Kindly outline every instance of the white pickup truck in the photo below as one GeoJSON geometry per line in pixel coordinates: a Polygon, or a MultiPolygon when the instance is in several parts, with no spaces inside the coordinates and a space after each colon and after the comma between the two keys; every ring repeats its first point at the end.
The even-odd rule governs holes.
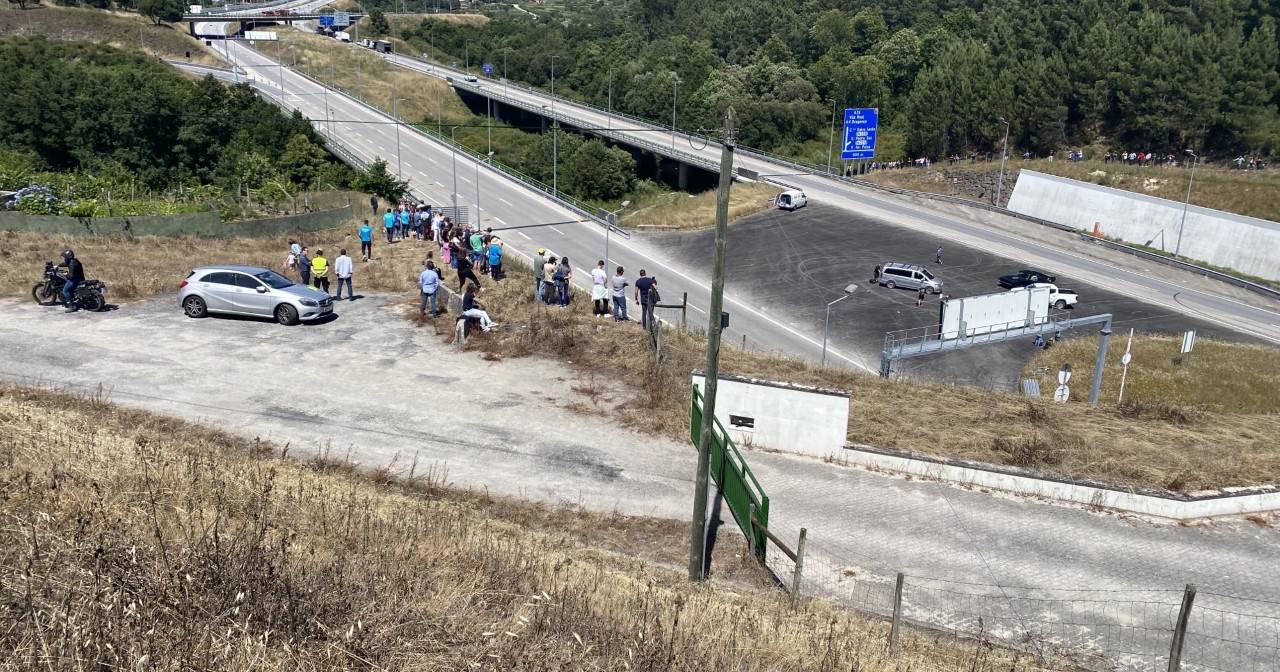
{"type": "Polygon", "coordinates": [[[1060,310],[1077,305],[1079,296],[1076,291],[1068,289],[1060,289],[1055,284],[1049,283],[1033,283],[1027,286],[1029,288],[1039,288],[1043,287],[1049,289],[1049,305],[1054,308],[1060,310]]]}

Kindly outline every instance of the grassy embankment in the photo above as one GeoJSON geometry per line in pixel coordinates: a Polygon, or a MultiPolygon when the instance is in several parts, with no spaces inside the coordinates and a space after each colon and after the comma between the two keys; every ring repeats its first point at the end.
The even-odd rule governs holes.
{"type": "MultiPolygon", "coordinates": [[[[1168,369],[1173,346],[1137,345],[1124,407],[1112,403],[1123,345],[1114,337],[1102,405],[1095,409],[1082,402],[1092,362],[1093,339],[1068,340],[1042,356],[1039,364],[1055,372],[1064,360],[1076,363],[1074,402],[1062,405],[976,389],[914,382],[890,382],[844,369],[820,369],[801,359],[724,347],[722,367],[727,372],[851,390],[849,441],[1042,469],[1122,484],[1193,489],[1280,481],[1280,400],[1276,349],[1201,341],[1187,371],[1168,369]],[[885,403],[908,394],[912,403],[885,403]]],[[[653,368],[645,337],[636,326],[593,320],[584,301],[564,311],[533,304],[528,296],[527,272],[510,259],[510,281],[495,286],[486,279],[483,300],[496,320],[511,329],[473,339],[469,347],[481,348],[497,358],[538,355],[562,358],[580,365],[609,361],[609,371],[629,382],[636,396],[617,411],[634,427],[686,441],[688,372],[703,365],[704,340],[691,334],[667,334],[663,365],[653,368]]],[[[115,300],[168,295],[195,264],[227,261],[279,268],[289,237],[224,239],[99,238],[0,233],[5,263],[0,265],[0,286],[6,296],[25,298],[43,262],[70,245],[86,263],[90,274],[107,281],[115,300]]],[[[391,291],[416,304],[414,281],[430,245],[411,242],[392,245],[376,242],[374,262],[356,264],[356,291],[391,291]]],[[[298,235],[313,250],[324,248],[332,260],[339,246],[357,252],[354,223],[346,229],[298,235]]],[[[446,322],[429,323],[448,333],[446,322]]]]}
{"type": "Polygon", "coordinates": [[[203,48],[202,43],[186,33],[186,24],[164,24],[157,26],[150,20],[136,13],[60,6],[43,4],[27,10],[17,10],[7,3],[0,11],[0,36],[11,35],[16,36],[39,35],[53,40],[94,42],[129,49],[141,48],[144,52],[157,58],[187,60],[186,53],[190,52],[190,62],[219,66],[222,62],[203,48]]]}
{"type": "MultiPolygon", "coordinates": [[[[388,64],[369,50],[350,45],[343,45],[331,39],[298,31],[282,31],[280,35],[287,48],[297,51],[297,69],[321,80],[334,83],[386,112],[392,110],[392,90],[399,99],[398,108],[401,118],[418,121],[429,130],[443,129],[447,135],[451,124],[467,124],[471,126],[457,129],[456,136],[460,143],[482,153],[488,151],[489,136],[485,117],[472,114],[449,85],[442,80],[388,64]]],[[[634,201],[620,216],[620,224],[629,227],[661,227],[694,228],[713,225],[715,190],[691,196],[685,193],[638,188],[635,193],[623,198],[634,201]]],[[[743,185],[733,191],[731,210],[733,218],[749,215],[767,207],[767,201],[779,190],[761,184],[743,185]]],[[[498,161],[526,150],[530,136],[528,132],[508,127],[495,120],[492,135],[493,150],[498,161]]]]}
{"type": "Polygon", "coordinates": [[[0,667],[12,669],[395,670],[810,670],[1022,672],[1063,668],[991,647],[907,630],[896,657],[886,651],[888,624],[815,600],[794,608],[739,557],[741,542],[726,538],[714,571],[730,580],[690,586],[679,571],[687,530],[678,522],[562,510],[443,487],[441,475],[416,471],[359,473],[340,461],[285,459],[277,446],[110,404],[101,398],[78,398],[42,391],[0,388],[0,491],[7,523],[0,529],[0,565],[13,568],[0,588],[7,627],[0,631],[0,667]]]}

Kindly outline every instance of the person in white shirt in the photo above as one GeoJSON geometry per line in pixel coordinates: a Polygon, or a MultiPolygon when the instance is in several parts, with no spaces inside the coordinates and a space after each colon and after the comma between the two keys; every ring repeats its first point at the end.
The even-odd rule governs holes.
{"type": "Polygon", "coordinates": [[[609,306],[609,290],[607,284],[609,280],[604,260],[599,260],[596,268],[591,271],[592,282],[593,316],[597,318],[610,315],[609,306]]]}
{"type": "Polygon", "coordinates": [[[354,300],[355,298],[351,279],[353,267],[352,259],[348,255],[346,249],[340,249],[340,254],[334,262],[334,268],[337,281],[337,287],[335,300],[341,300],[344,282],[345,283],[348,295],[348,300],[354,300]]]}

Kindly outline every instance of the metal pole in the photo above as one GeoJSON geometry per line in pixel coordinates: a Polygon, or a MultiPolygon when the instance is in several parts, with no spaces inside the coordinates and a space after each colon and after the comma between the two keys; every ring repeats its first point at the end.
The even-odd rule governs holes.
{"type": "Polygon", "coordinates": [[[672,124],[672,148],[674,151],[676,144],[677,102],[677,94],[679,79],[677,75],[673,72],[673,101],[672,124]]]}
{"type": "Polygon", "coordinates": [[[1001,205],[1004,172],[1007,155],[1007,143],[1010,126],[1009,122],[1002,120],[1005,125],[1005,130],[1000,169],[996,195],[996,200],[994,204],[998,207],[1001,205]]]}
{"type": "Polygon", "coordinates": [[[831,119],[829,139],[829,145],[827,161],[827,174],[830,175],[831,173],[832,158],[834,145],[834,129],[836,116],[838,107],[836,102],[833,98],[833,110],[831,119]]]}
{"type": "Polygon", "coordinates": [[[1128,361],[1130,355],[1133,335],[1134,335],[1134,328],[1131,328],[1125,353],[1125,361],[1123,361],[1122,376],[1117,401],[1117,405],[1121,404],[1123,399],[1123,395],[1125,387],[1127,375],[1128,361]]]}
{"type": "Polygon", "coordinates": [[[453,179],[453,185],[452,189],[451,200],[454,210],[454,215],[456,218],[458,213],[457,206],[457,179],[456,164],[457,148],[455,134],[457,126],[452,126],[451,131],[452,169],[453,179]]]}
{"type": "Polygon", "coordinates": [[[278,68],[279,72],[281,103],[287,107],[285,87],[283,73],[282,45],[277,37],[278,55],[278,68]]]}
{"type": "Polygon", "coordinates": [[[465,59],[465,72],[469,75],[469,40],[466,40],[464,49],[465,59]]]}
{"type": "Polygon", "coordinates": [[[395,123],[396,135],[397,179],[402,179],[401,162],[400,122],[398,115],[398,99],[396,95],[395,89],[393,89],[393,118],[395,123]]]}
{"type": "Polygon", "coordinates": [[[1181,665],[1182,650],[1185,642],[1185,636],[1192,608],[1197,591],[1196,585],[1187,584],[1184,590],[1184,594],[1171,644],[1168,666],[1168,672],[1179,672],[1181,665]]]}
{"type": "Polygon", "coordinates": [[[607,120],[607,129],[611,131],[612,101],[612,87],[613,71],[611,68],[609,71],[608,87],[607,120]]]}
{"type": "Polygon", "coordinates": [[[1090,393],[1089,403],[1094,406],[1098,405],[1099,396],[1106,356],[1112,331],[1112,322],[1109,317],[1100,332],[1098,349],[1096,358],[1093,378],[1090,393]]]}
{"type": "Polygon", "coordinates": [[[480,182],[480,162],[476,161],[475,169],[476,191],[476,221],[478,227],[481,220],[481,215],[480,182]]]}
{"type": "Polygon", "coordinates": [[[832,306],[849,297],[853,294],[846,287],[846,293],[842,296],[828,303],[826,307],[826,315],[824,323],[821,366],[825,367],[827,347],[830,313],[832,306]]]}
{"type": "Polygon", "coordinates": [[[707,334],[707,358],[704,381],[704,401],[699,439],[698,464],[696,473],[691,528],[689,567],[689,578],[696,581],[704,579],[706,522],[706,508],[708,496],[708,477],[718,380],[719,355],[728,223],[728,212],[735,144],[733,110],[731,106],[725,113],[725,129],[720,166],[719,189],[717,196],[715,250],[707,334]]]}
{"type": "Polygon", "coordinates": [[[1189,199],[1191,192],[1196,168],[1198,164],[1198,156],[1190,150],[1185,151],[1193,157],[1193,163],[1190,177],[1184,202],[1184,207],[1179,228],[1178,236],[1174,252],[1175,257],[1179,256],[1180,246],[1188,208],[1189,206],[1189,199]]]}
{"type": "MultiPolygon", "coordinates": [[[[330,138],[332,138],[332,118],[328,97],[328,85],[325,85],[323,89],[324,93],[324,98],[328,130],[330,138]]],[[[330,69],[330,82],[333,81],[332,69],[330,69]]]]}
{"type": "Polygon", "coordinates": [[[504,66],[503,71],[504,95],[509,95],[509,81],[507,65],[509,52],[509,48],[504,51],[504,66]]]}
{"type": "Polygon", "coordinates": [[[555,114],[555,71],[554,66],[555,56],[551,55],[551,109],[553,120],[553,198],[557,197],[558,189],[558,121],[555,114]]]}
{"type": "Polygon", "coordinates": [[[486,106],[487,128],[488,144],[487,155],[490,156],[493,154],[492,145],[492,115],[491,111],[493,102],[491,98],[486,97],[486,106]]]}

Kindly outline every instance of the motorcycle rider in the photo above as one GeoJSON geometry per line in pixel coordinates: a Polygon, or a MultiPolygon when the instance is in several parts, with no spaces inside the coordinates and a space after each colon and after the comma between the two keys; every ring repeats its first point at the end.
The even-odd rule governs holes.
{"type": "Polygon", "coordinates": [[[57,266],[67,268],[67,277],[62,289],[62,294],[66,307],[65,312],[76,312],[80,307],[73,301],[73,296],[77,287],[85,281],[85,275],[82,263],[75,256],[73,250],[67,248],[62,254],[63,262],[57,266]]]}

